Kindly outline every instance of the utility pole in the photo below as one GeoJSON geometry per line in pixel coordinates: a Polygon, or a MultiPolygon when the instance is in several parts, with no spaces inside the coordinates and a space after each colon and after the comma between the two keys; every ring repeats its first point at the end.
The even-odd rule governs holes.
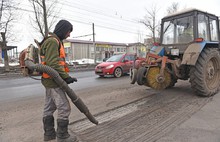
{"type": "Polygon", "coordinates": [[[92,23],[93,35],[93,40],[94,54],[94,64],[96,64],[96,52],[95,39],[95,34],[94,27],[94,23],[92,23]]]}

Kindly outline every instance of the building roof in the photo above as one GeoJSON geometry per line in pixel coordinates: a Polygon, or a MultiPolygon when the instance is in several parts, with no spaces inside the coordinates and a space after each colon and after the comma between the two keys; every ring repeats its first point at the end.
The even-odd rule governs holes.
{"type": "Polygon", "coordinates": [[[11,50],[12,49],[17,48],[17,46],[7,46],[7,50],[11,50]]]}
{"type": "Polygon", "coordinates": [[[179,15],[189,12],[195,11],[199,11],[205,13],[207,13],[211,15],[216,16],[216,15],[209,13],[205,11],[194,8],[188,8],[181,10],[174,13],[168,15],[163,18],[163,19],[171,17],[178,15],[179,15]]]}
{"type": "Polygon", "coordinates": [[[6,46],[6,48],[4,48],[0,46],[0,49],[5,50],[11,50],[15,48],[17,48],[17,46],[6,46]]]}
{"type": "MultiPolygon", "coordinates": [[[[143,44],[144,46],[144,44],[139,42],[133,43],[122,43],[108,42],[99,41],[95,41],[96,44],[105,44],[117,46],[130,46],[139,44],[143,44]]],[[[83,40],[69,39],[67,39],[63,42],[68,41],[66,42],[77,43],[92,44],[93,44],[93,41],[83,40]]]]}

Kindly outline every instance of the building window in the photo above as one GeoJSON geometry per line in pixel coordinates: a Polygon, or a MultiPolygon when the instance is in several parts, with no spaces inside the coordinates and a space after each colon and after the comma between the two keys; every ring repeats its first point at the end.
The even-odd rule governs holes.
{"type": "Polygon", "coordinates": [[[120,52],[120,48],[117,48],[117,52],[120,52]]]}
{"type": "Polygon", "coordinates": [[[66,54],[67,52],[68,54],[69,48],[70,47],[65,47],[67,48],[64,48],[66,54]]]}

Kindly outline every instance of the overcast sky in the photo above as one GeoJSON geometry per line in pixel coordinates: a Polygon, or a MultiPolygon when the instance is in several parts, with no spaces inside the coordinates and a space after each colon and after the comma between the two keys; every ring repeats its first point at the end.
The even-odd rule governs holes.
{"type": "MultiPolygon", "coordinates": [[[[219,8],[220,4],[220,0],[165,0],[101,0],[59,0],[58,8],[61,9],[59,15],[60,19],[66,19],[70,21],[73,25],[73,31],[71,34],[71,38],[83,40],[92,40],[92,36],[83,36],[86,35],[92,34],[92,23],[96,24],[95,25],[95,34],[96,32],[95,41],[100,41],[115,42],[122,43],[143,42],[143,40],[149,32],[143,25],[137,22],[138,20],[143,19],[146,14],[146,9],[150,10],[152,6],[156,6],[158,10],[157,16],[159,20],[167,14],[167,8],[174,2],[179,2],[179,9],[190,8],[195,8],[212,13],[220,17],[220,12],[219,8]]],[[[34,43],[33,39],[35,38],[41,40],[40,38],[33,29],[30,25],[29,19],[29,15],[34,14],[26,11],[19,11],[22,15],[15,28],[19,42],[13,43],[13,45],[18,45],[18,51],[20,51],[27,47],[29,44],[34,43]]],[[[29,5],[28,0],[21,0],[20,7],[26,9],[32,10],[29,5]]]]}

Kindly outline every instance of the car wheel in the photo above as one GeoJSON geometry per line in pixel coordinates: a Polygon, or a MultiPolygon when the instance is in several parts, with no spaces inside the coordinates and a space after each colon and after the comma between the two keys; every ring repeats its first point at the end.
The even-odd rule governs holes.
{"type": "Polygon", "coordinates": [[[99,75],[100,78],[103,78],[105,76],[103,75],[99,75]]]}
{"type": "Polygon", "coordinates": [[[122,69],[118,67],[114,70],[114,77],[118,78],[122,76],[122,69]]]}

